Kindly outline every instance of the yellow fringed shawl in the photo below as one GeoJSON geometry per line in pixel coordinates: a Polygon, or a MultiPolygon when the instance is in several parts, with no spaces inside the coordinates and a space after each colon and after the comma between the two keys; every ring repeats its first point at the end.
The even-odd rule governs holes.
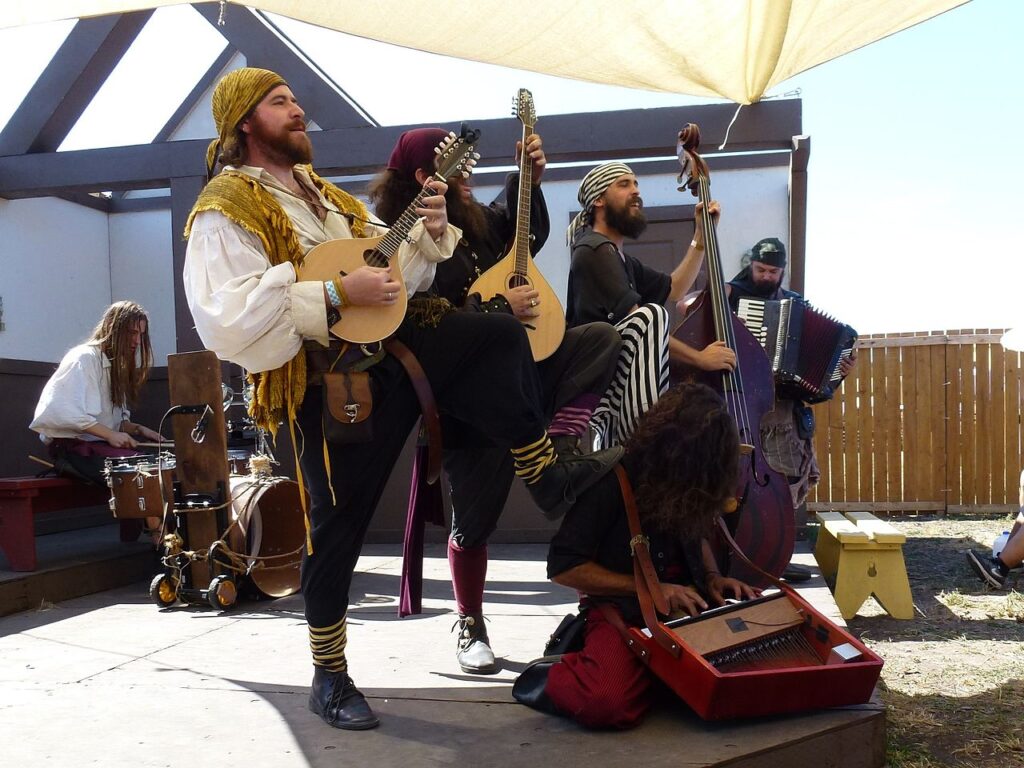
{"type": "MultiPolygon", "coordinates": [[[[189,238],[194,217],[202,211],[216,210],[259,239],[272,266],[288,261],[300,267],[304,256],[290,219],[274,197],[253,177],[237,170],[224,170],[206,185],[189,215],[184,232],[185,239],[189,238]]],[[[304,351],[300,351],[293,359],[278,369],[249,375],[255,392],[248,412],[257,426],[276,435],[278,425],[286,419],[294,420],[304,397],[306,385],[306,363],[304,351]]],[[[355,237],[364,237],[367,211],[362,202],[313,173],[312,168],[306,167],[315,186],[342,212],[356,215],[350,226],[355,237]]]]}

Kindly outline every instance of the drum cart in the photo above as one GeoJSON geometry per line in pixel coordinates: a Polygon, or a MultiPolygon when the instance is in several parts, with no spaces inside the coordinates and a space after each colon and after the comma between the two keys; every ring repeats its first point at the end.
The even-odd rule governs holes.
{"type": "Polygon", "coordinates": [[[168,356],[168,369],[172,424],[176,453],[176,479],[174,483],[173,505],[165,519],[166,530],[161,558],[165,570],[153,577],[149,592],[152,599],[162,609],[180,601],[195,604],[207,604],[218,610],[226,610],[236,603],[238,588],[231,564],[216,545],[225,535],[230,524],[230,497],[228,477],[226,424],[222,404],[220,363],[213,352],[201,351],[168,356]]]}

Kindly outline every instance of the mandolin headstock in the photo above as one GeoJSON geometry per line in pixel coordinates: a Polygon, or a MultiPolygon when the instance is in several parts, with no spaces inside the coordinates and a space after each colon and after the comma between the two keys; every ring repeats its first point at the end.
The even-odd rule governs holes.
{"type": "Polygon", "coordinates": [[[476,143],[479,139],[481,133],[463,124],[460,134],[452,132],[435,148],[436,161],[436,168],[435,177],[441,180],[446,180],[455,176],[460,175],[467,179],[480,156],[475,150],[476,143]]]}

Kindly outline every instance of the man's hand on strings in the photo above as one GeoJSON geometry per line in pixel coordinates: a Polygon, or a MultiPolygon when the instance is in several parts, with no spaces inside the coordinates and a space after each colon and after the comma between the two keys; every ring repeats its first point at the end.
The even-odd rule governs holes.
{"type": "Polygon", "coordinates": [[[368,265],[360,267],[343,277],[342,281],[349,303],[353,305],[369,306],[374,305],[391,305],[396,301],[400,291],[400,284],[392,278],[390,267],[372,267],[368,265]]]}
{"type": "Polygon", "coordinates": [[[706,602],[695,587],[662,582],[661,586],[664,597],[669,607],[670,614],[686,613],[691,616],[696,616],[708,607],[706,602]]]}
{"type": "Polygon", "coordinates": [[[722,341],[715,341],[696,353],[697,359],[697,365],[701,370],[712,371],[727,370],[731,371],[735,369],[736,361],[735,352],[722,341]]]}
{"type": "MultiPolygon", "coordinates": [[[[542,147],[542,138],[535,133],[528,136],[526,140],[526,148],[527,154],[531,161],[532,169],[532,181],[534,187],[539,185],[546,166],[546,157],[542,147]]],[[[522,156],[523,146],[523,141],[517,141],[516,146],[515,161],[518,167],[522,156]]]]}
{"type": "Polygon", "coordinates": [[[445,196],[448,186],[445,182],[432,178],[425,185],[434,193],[422,199],[421,206],[416,208],[416,213],[424,219],[424,225],[427,231],[435,241],[441,238],[447,230],[448,222],[445,196]]]}
{"type": "Polygon", "coordinates": [[[724,576],[718,573],[713,573],[708,575],[706,582],[706,590],[710,598],[718,605],[724,604],[726,598],[730,597],[740,600],[752,599],[761,595],[761,590],[753,587],[737,579],[724,576]]]}
{"type": "MultiPolygon", "coordinates": [[[[703,202],[697,202],[695,209],[695,234],[693,239],[698,245],[703,246],[705,242],[705,235],[703,227],[703,217],[701,216],[704,206],[703,202]]],[[[708,209],[711,216],[713,224],[717,227],[721,212],[721,207],[718,201],[712,200],[709,204],[708,209]]]]}
{"type": "Polygon", "coordinates": [[[533,318],[541,315],[537,308],[540,303],[539,294],[535,289],[528,285],[524,285],[507,290],[501,294],[509,303],[515,316],[521,319],[533,318]]]}

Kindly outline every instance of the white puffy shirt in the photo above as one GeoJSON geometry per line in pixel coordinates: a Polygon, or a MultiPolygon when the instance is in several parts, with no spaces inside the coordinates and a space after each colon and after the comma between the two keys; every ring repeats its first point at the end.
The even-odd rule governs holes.
{"type": "Polygon", "coordinates": [[[101,439],[83,431],[87,428],[99,424],[118,432],[122,421],[130,419],[129,409],[112,404],[110,376],[111,362],[96,344],[87,343],[72,348],[63,358],[56,371],[46,384],[38,402],[30,428],[40,433],[46,442],[54,438],[76,438],[92,441],[101,439]]]}
{"type": "MultiPolygon", "coordinates": [[[[217,211],[198,212],[192,224],[183,273],[185,295],[202,343],[222,359],[236,363],[251,372],[271,371],[289,362],[299,351],[304,339],[312,339],[326,346],[329,342],[323,284],[319,281],[297,281],[293,264],[286,262],[272,267],[259,239],[217,211]]],[[[288,214],[304,253],[327,240],[353,237],[348,219],[318,191],[302,166],[295,167],[296,179],[319,198],[321,205],[329,211],[322,223],[306,202],[298,198],[263,168],[243,166],[236,169],[257,179],[288,214]]],[[[419,220],[397,252],[397,260],[409,293],[427,289],[433,281],[437,263],[450,257],[462,231],[450,225],[437,244],[419,220]]],[[[388,229],[372,214],[364,235],[373,237],[385,234],[388,229]]]]}

